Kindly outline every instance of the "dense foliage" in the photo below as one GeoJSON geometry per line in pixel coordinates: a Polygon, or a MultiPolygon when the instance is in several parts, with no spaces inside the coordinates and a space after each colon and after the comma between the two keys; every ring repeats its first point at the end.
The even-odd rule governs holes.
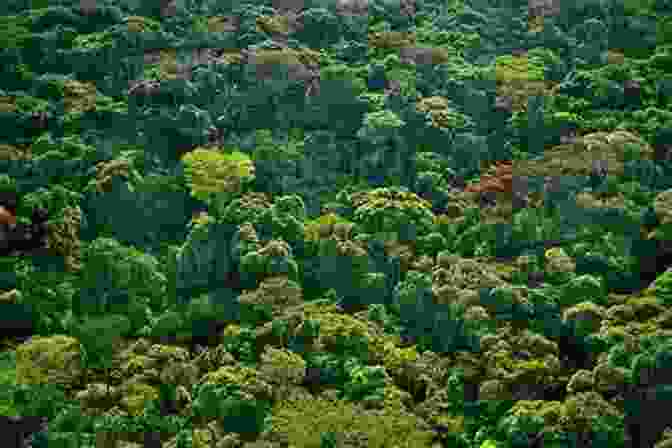
{"type": "Polygon", "coordinates": [[[49,429],[26,423],[32,447],[114,446],[118,438],[154,447],[283,445],[301,447],[371,446],[530,447],[653,447],[672,420],[654,418],[670,390],[669,243],[672,177],[672,3],[663,1],[589,0],[539,8],[534,1],[339,0],[334,2],[277,0],[260,2],[61,0],[57,2],[8,0],[0,5],[0,322],[6,348],[0,373],[2,413],[47,418],[49,429]],[[50,342],[70,353],[56,365],[29,351],[47,351],[50,342]],[[65,365],[68,369],[49,381],[44,379],[65,365]]]}

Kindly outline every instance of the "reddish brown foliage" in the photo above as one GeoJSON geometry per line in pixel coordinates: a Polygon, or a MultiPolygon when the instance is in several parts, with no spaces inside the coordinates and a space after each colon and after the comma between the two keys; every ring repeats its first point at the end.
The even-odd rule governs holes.
{"type": "Polygon", "coordinates": [[[498,161],[495,165],[494,175],[483,175],[478,183],[472,184],[467,186],[466,191],[479,193],[486,192],[512,192],[512,161],[498,161]]]}
{"type": "Polygon", "coordinates": [[[3,206],[0,206],[0,224],[11,225],[13,225],[12,226],[16,224],[16,216],[15,216],[3,206]]]}

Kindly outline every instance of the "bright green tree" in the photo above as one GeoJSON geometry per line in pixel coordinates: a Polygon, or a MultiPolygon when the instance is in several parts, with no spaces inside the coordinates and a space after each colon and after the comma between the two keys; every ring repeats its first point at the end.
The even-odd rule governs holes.
{"type": "Polygon", "coordinates": [[[250,158],[244,153],[237,151],[226,153],[211,149],[198,148],[184,155],[181,160],[185,165],[185,172],[192,196],[213,205],[216,197],[226,203],[235,195],[241,192],[244,185],[255,179],[255,170],[254,165],[250,158]]]}

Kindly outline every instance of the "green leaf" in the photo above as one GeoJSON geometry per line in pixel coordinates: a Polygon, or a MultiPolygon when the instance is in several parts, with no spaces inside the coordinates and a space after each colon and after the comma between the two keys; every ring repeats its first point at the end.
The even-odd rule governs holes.
{"type": "Polygon", "coordinates": [[[225,193],[235,193],[239,191],[243,182],[254,180],[254,165],[246,154],[236,151],[227,154],[214,150],[198,148],[182,156],[182,160],[185,165],[185,173],[193,196],[204,201],[210,200],[210,194],[225,193]]]}

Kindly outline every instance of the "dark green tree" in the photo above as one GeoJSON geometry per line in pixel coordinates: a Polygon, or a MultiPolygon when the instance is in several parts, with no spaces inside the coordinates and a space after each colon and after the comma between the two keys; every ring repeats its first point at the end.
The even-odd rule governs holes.
{"type": "Polygon", "coordinates": [[[130,327],[130,323],[129,319],[122,315],[109,314],[105,316],[89,318],[80,322],[74,326],[72,336],[76,337],[80,343],[81,354],[84,365],[85,378],[89,377],[87,376],[88,369],[104,368],[106,372],[106,383],[108,387],[108,399],[110,391],[112,360],[115,348],[120,340],[121,336],[128,333],[130,327]]]}

